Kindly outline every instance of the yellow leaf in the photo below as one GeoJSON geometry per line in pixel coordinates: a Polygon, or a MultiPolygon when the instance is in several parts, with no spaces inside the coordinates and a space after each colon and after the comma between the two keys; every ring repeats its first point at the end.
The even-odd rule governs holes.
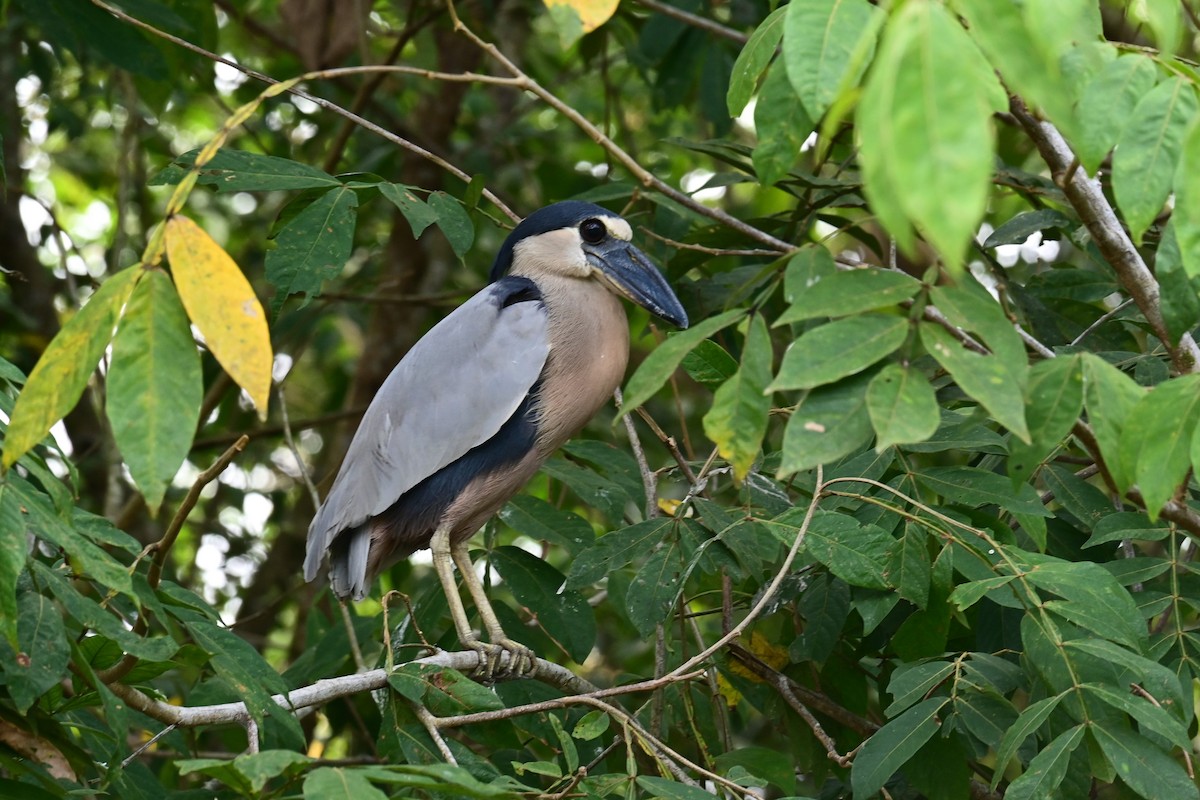
{"type": "Polygon", "coordinates": [[[266,415],[273,357],[265,313],[251,286],[233,259],[202,229],[186,216],[174,215],[166,222],[166,249],[178,292],[190,319],[200,330],[210,351],[234,381],[246,391],[263,419],[266,415]]]}
{"type": "Polygon", "coordinates": [[[122,309],[143,272],[142,268],[134,267],[117,273],[104,282],[83,308],[66,323],[44,351],[17,400],[6,436],[2,464],[7,469],[45,437],[51,426],[66,415],[77,403],[111,339],[113,331],[122,309]]]}
{"type": "Polygon", "coordinates": [[[620,0],[544,0],[547,8],[566,7],[574,10],[579,17],[582,25],[582,33],[586,34],[592,32],[610,19],[617,9],[620,0]]]}
{"type": "MultiPolygon", "coordinates": [[[[758,632],[753,632],[749,638],[748,649],[773,669],[778,670],[788,663],[789,659],[787,650],[773,643],[758,632]]],[[[743,696],[723,675],[718,674],[718,689],[730,707],[736,706],[743,696]]],[[[763,679],[736,661],[731,659],[728,670],[737,676],[756,683],[764,683],[763,679]]]]}

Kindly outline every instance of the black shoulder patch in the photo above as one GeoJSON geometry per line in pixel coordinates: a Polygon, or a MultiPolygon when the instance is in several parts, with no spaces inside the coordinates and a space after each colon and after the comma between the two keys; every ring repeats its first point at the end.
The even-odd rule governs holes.
{"type": "Polygon", "coordinates": [[[502,309],[517,303],[526,302],[539,302],[543,299],[541,292],[535,281],[523,276],[505,276],[493,284],[494,296],[502,309]]]}

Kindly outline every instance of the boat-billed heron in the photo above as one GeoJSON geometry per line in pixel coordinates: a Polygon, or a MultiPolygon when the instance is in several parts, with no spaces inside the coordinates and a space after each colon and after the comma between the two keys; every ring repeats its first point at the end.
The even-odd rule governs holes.
{"type": "Polygon", "coordinates": [[[340,597],[364,598],[376,574],[401,558],[429,545],[460,641],[480,654],[480,672],[490,677],[508,654],[503,671],[531,675],[536,664],[532,651],[506,636],[471,565],[466,541],[526,483],[554,451],[587,423],[618,387],[626,369],[629,343],[628,325],[620,295],[679,327],[687,327],[687,314],[659,271],[633,243],[630,224],[614,213],[589,203],[568,200],[540,209],[518,224],[503,244],[492,266],[491,283],[437,324],[400,360],[368,407],[330,491],[308,528],[305,579],[314,579],[328,550],[331,588],[340,597]],[[491,642],[484,644],[472,630],[454,579],[452,563],[457,565],[491,642]]]}

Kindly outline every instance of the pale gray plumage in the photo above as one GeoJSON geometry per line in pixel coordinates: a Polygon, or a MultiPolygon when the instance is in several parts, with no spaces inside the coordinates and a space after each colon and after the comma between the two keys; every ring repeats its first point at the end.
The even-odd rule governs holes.
{"type": "Polygon", "coordinates": [[[371,403],[351,442],[343,466],[310,527],[305,567],[307,581],[316,577],[326,550],[341,530],[351,537],[349,563],[331,573],[332,588],[340,596],[351,594],[359,600],[368,592],[367,553],[372,532],[362,524],[386,511],[403,493],[495,435],[516,409],[542,372],[549,349],[546,315],[529,302],[502,307],[490,287],[477,294],[433,327],[409,352],[383,383],[377,397],[404,398],[402,403],[371,403]],[[462,386],[488,387],[485,392],[460,390],[462,386]]]}
{"type": "Polygon", "coordinates": [[[478,651],[489,676],[505,652],[518,674],[534,669],[533,653],[505,636],[468,559],[465,541],[519,489],[566,439],[575,434],[608,399],[623,377],[628,355],[628,324],[617,294],[684,328],[687,314],[656,267],[632,244],[629,223],[597,205],[564,201],[529,215],[508,237],[493,263],[492,283],[432,328],[409,352],[384,383],[365,414],[333,486],[310,526],[304,575],[312,581],[329,551],[331,587],[340,596],[364,597],[377,573],[398,558],[430,545],[460,640],[478,651]],[[452,562],[457,565],[492,641],[483,645],[471,629],[454,581],[452,562]]]}

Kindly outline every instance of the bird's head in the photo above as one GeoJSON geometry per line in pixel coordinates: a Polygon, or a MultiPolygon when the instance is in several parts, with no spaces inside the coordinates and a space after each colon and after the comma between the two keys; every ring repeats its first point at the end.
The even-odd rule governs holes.
{"type": "Polygon", "coordinates": [[[526,217],[511,233],[502,246],[492,267],[491,279],[496,280],[511,271],[536,279],[540,275],[555,275],[600,280],[617,293],[681,328],[687,328],[688,322],[686,312],[661,273],[645,254],[632,244],[632,229],[627,221],[607,209],[583,201],[563,201],[540,209],[526,217]]]}

